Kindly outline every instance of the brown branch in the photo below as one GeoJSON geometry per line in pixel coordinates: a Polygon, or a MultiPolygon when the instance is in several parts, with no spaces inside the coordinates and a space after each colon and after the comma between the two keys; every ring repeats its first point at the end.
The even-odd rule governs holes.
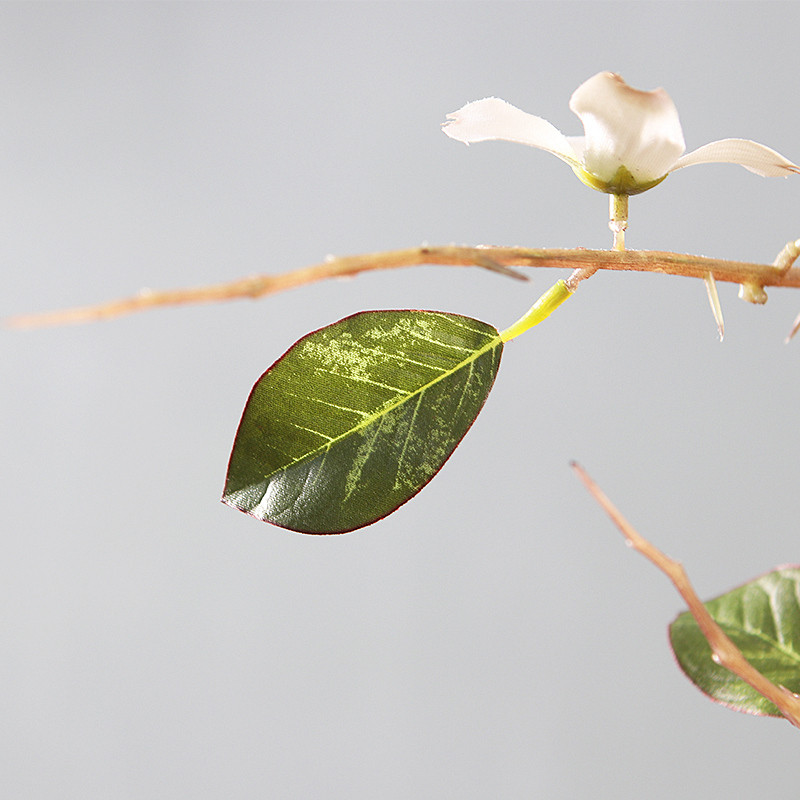
{"type": "Polygon", "coordinates": [[[668,577],[687,604],[712,650],[712,659],[744,681],[774,704],[793,725],[800,728],[800,696],[794,694],[784,687],[774,684],[752,666],[715,621],[695,592],[682,565],[664,554],[636,531],[583,469],[580,465],[574,462],[570,465],[597,502],[606,512],[624,536],[628,544],[647,558],[668,577]]]}
{"type": "Polygon", "coordinates": [[[532,267],[567,268],[575,271],[568,281],[573,290],[578,282],[600,269],[653,272],[705,279],[709,273],[718,281],[739,283],[749,287],[748,297],[764,299],[763,286],[800,287],[800,269],[784,263],[777,266],[724,260],[666,252],[648,251],[618,251],[571,249],[535,249],[516,247],[463,247],[457,246],[422,247],[329,259],[317,265],[274,275],[258,275],[212,286],[160,291],[144,291],[134,296],[101,304],[52,312],[15,316],[4,322],[10,327],[25,328],[104,320],[155,307],[216,302],[242,298],[257,298],[330,278],[355,275],[362,272],[421,265],[477,266],[521,278],[510,267],[532,267]]]}

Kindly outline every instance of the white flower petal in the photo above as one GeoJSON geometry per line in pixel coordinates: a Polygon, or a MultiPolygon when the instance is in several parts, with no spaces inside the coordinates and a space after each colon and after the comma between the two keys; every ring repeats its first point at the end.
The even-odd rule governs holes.
{"type": "Polygon", "coordinates": [[[691,165],[705,163],[728,163],[739,164],[754,173],[765,177],[774,176],[786,176],[791,173],[800,173],[800,168],[772,149],[750,140],[740,139],[723,139],[705,145],[678,159],[672,169],[674,170],[691,165]]]}
{"type": "Polygon", "coordinates": [[[579,136],[573,137],[571,136],[566,138],[577,158],[583,163],[585,149],[586,147],[586,136],[579,136]]]}
{"type": "Polygon", "coordinates": [[[620,76],[609,72],[601,72],[583,83],[573,94],[570,101],[570,108],[580,117],[587,135],[583,161],[586,170],[604,181],[611,181],[621,167],[625,168],[637,182],[646,183],[662,177],[668,173],[685,149],[685,144],[677,111],[669,95],[662,88],[651,91],[640,91],[628,86],[620,76]]]}
{"type": "Polygon", "coordinates": [[[524,144],[548,151],[573,166],[580,166],[580,162],[565,136],[550,123],[539,117],[529,114],[498,98],[487,98],[469,103],[457,111],[447,115],[448,121],[443,124],[443,131],[452,138],[467,144],[489,140],[505,140],[524,144]]]}

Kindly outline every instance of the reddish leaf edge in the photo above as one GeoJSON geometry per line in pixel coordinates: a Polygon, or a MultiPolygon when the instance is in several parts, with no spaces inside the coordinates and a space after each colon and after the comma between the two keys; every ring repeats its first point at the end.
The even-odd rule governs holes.
{"type": "MultiPolygon", "coordinates": [[[[732,703],[717,698],[696,684],[683,667],[672,645],[670,633],[673,624],[685,613],[691,613],[687,608],[683,611],[679,612],[667,627],[667,641],[670,653],[678,668],[692,686],[702,695],[716,705],[743,714],[755,717],[785,719],[784,715],[779,711],[773,714],[749,708],[742,708],[732,703]]],[[[724,595],[734,591],[775,572],[786,569],[800,569],[800,563],[786,563],[767,570],[752,578],[743,582],[712,598],[708,601],[704,601],[704,605],[724,595]]],[[[743,680],[732,673],[738,680],[743,680]]],[[[718,668],[725,668],[715,664],[718,668]]]]}
{"type": "MultiPolygon", "coordinates": [[[[273,521],[261,519],[225,499],[224,490],[220,501],[221,503],[258,521],[286,531],[303,535],[324,536],[337,536],[350,533],[370,527],[392,515],[402,508],[432,482],[456,451],[482,411],[494,386],[500,367],[505,344],[501,342],[497,371],[494,377],[478,412],[450,453],[427,481],[405,500],[388,513],[377,516],[372,520],[361,525],[334,531],[313,531],[287,527],[273,521]]],[[[273,369],[296,347],[308,338],[324,330],[361,315],[403,311],[414,313],[431,313],[448,314],[468,318],[467,315],[439,310],[408,308],[372,309],[365,311],[359,311],[322,326],[307,333],[297,340],[262,373],[253,384],[241,414],[234,439],[234,443],[244,419],[244,412],[263,377],[273,369]]],[[[226,477],[230,468],[233,452],[232,447],[226,468],[226,477]]],[[[491,325],[478,319],[482,324],[491,325]]]]}

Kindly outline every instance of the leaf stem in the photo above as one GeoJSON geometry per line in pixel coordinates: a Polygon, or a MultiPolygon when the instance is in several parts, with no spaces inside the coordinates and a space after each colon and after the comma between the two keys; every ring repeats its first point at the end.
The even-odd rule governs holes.
{"type": "Polygon", "coordinates": [[[542,295],[523,317],[518,320],[500,334],[502,341],[505,343],[525,332],[545,319],[573,294],[574,290],[570,288],[564,280],[559,280],[542,295]]]}
{"type": "Polygon", "coordinates": [[[579,464],[571,462],[572,468],[598,503],[603,508],[626,539],[627,543],[649,560],[668,577],[687,604],[712,650],[712,659],[744,681],[774,704],[793,725],[800,728],[800,697],[783,687],[773,683],[751,665],[712,617],[696,593],[682,565],[664,554],[636,531],[579,464]]]}

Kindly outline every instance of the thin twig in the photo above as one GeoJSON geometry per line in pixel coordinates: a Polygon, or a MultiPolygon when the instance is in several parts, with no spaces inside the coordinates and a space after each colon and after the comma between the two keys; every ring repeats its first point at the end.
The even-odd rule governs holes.
{"type": "Polygon", "coordinates": [[[664,554],[637,532],[623,516],[581,466],[574,462],[571,466],[593,497],[606,512],[624,536],[628,544],[647,558],[668,577],[687,604],[712,650],[712,659],[744,681],[774,704],[793,725],[800,728],[800,696],[794,694],[784,687],[774,684],[752,666],[715,621],[695,592],[682,565],[664,554]]]}
{"type": "Polygon", "coordinates": [[[123,299],[96,305],[58,311],[12,317],[5,324],[19,329],[103,320],[155,307],[225,301],[240,298],[257,298],[330,278],[354,275],[362,272],[420,265],[475,266],[514,274],[510,267],[567,268],[575,271],[567,281],[573,291],[578,282],[600,269],[653,272],[705,279],[709,273],[718,281],[748,284],[754,286],[775,286],[800,288],[800,268],[780,269],[773,265],[739,262],[659,251],[620,251],[573,249],[534,249],[518,247],[467,247],[455,246],[423,247],[328,259],[322,263],[284,273],[259,275],[217,285],[161,291],[148,291],[123,299]]]}

